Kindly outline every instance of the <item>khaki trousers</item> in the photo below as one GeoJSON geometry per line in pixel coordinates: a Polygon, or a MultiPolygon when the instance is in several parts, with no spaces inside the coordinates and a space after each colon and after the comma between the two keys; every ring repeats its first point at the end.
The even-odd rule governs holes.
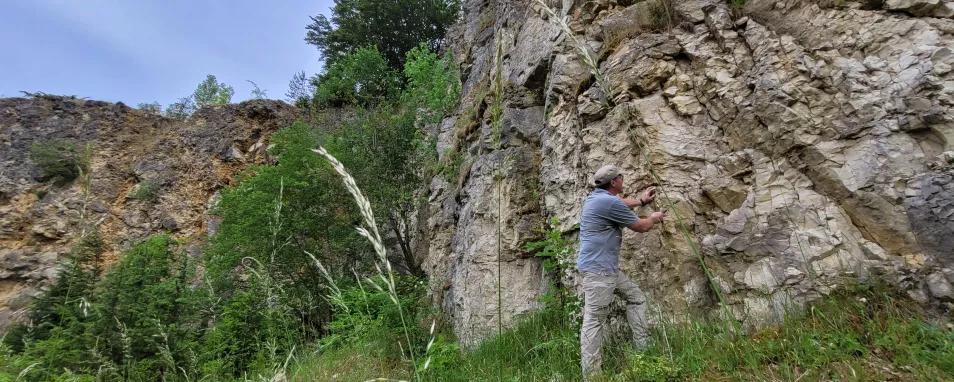
{"type": "Polygon", "coordinates": [[[646,296],[622,271],[614,276],[606,276],[595,273],[583,271],[582,275],[583,279],[582,284],[584,298],[583,319],[581,333],[581,354],[582,368],[584,377],[599,373],[601,369],[601,348],[603,337],[603,327],[610,310],[610,306],[617,292],[626,301],[626,316],[634,337],[634,345],[639,350],[644,350],[648,336],[646,324],[646,296]]]}

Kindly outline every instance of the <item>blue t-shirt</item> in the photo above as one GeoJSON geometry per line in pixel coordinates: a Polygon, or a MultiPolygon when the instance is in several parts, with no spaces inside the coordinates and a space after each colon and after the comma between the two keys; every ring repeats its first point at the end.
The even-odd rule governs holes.
{"type": "Polygon", "coordinates": [[[584,203],[580,220],[580,250],[577,262],[577,268],[581,271],[587,271],[615,275],[619,270],[619,255],[623,228],[639,221],[637,215],[625,205],[621,199],[602,189],[597,189],[588,195],[584,203]]]}

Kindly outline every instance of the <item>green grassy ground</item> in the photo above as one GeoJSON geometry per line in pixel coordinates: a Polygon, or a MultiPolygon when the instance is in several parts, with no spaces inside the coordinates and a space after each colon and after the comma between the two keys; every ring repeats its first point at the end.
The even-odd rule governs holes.
{"type": "MultiPolygon", "coordinates": [[[[635,353],[622,343],[609,343],[604,349],[604,375],[597,379],[603,381],[759,380],[782,381],[871,381],[954,380],[954,330],[939,317],[929,319],[919,307],[901,294],[882,287],[858,286],[837,292],[811,306],[792,313],[783,325],[753,332],[743,336],[733,335],[724,323],[693,321],[656,327],[653,332],[653,345],[644,353],[635,353]]],[[[578,329],[560,310],[548,309],[529,317],[514,328],[470,351],[460,351],[451,343],[446,342],[432,348],[429,369],[419,374],[421,379],[431,381],[464,381],[489,380],[520,381],[580,381],[578,329]]],[[[379,342],[370,340],[302,356],[289,373],[293,381],[365,381],[376,378],[410,380],[415,378],[409,363],[391,354],[384,354],[379,342]]]]}

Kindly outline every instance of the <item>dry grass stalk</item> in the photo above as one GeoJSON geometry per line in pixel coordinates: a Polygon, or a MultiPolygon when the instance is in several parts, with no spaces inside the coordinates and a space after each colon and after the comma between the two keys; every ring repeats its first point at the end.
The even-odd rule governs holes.
{"type": "MultiPolygon", "coordinates": [[[[408,347],[408,351],[415,374],[419,376],[412,344],[403,311],[396,288],[392,266],[387,257],[387,253],[382,239],[377,228],[370,202],[365,196],[343,164],[320,145],[314,152],[328,160],[334,170],[339,174],[347,190],[353,197],[363,218],[364,226],[356,228],[359,234],[367,239],[373,246],[378,260],[375,264],[379,277],[386,285],[388,289],[388,294],[393,303],[397,306],[408,347]],[[381,268],[382,263],[386,272],[381,268]]],[[[376,283],[370,283],[377,287],[376,283]]]]}
{"type": "Polygon", "coordinates": [[[596,83],[603,95],[603,100],[609,100],[609,90],[607,82],[607,78],[600,70],[597,60],[590,52],[586,45],[582,42],[572,30],[569,25],[567,16],[559,17],[553,9],[549,7],[544,0],[534,0],[540,6],[551,22],[558,26],[566,35],[576,50],[582,62],[588,67],[590,72],[594,77],[596,83]]]}
{"type": "Polygon", "coordinates": [[[327,269],[323,265],[313,254],[307,251],[304,251],[312,260],[322,275],[328,283],[327,287],[331,294],[326,298],[333,304],[343,309],[346,314],[351,312],[350,310],[344,302],[343,295],[341,291],[327,269]]]}

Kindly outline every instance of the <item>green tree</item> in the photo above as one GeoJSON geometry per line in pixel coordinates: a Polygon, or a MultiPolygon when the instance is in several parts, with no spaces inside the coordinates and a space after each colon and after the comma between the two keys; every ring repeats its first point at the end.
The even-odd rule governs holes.
{"type": "Polygon", "coordinates": [[[137,109],[141,110],[145,112],[157,115],[162,115],[162,109],[161,105],[157,102],[153,102],[151,103],[141,103],[137,105],[137,109]]]}
{"type": "Polygon", "coordinates": [[[429,46],[431,50],[437,50],[447,30],[457,19],[460,7],[460,0],[394,0],[390,1],[370,0],[335,0],[330,20],[323,15],[311,17],[312,23],[307,26],[306,42],[315,46],[321,51],[327,66],[333,65],[337,60],[366,46],[373,45],[379,49],[390,67],[395,70],[401,70],[405,61],[406,53],[423,42],[429,46]]]}
{"type": "Polygon", "coordinates": [[[407,53],[407,61],[404,67],[404,73],[407,83],[406,87],[401,96],[402,103],[407,107],[415,109],[426,123],[435,123],[448,114],[454,111],[461,93],[461,84],[459,78],[459,72],[454,64],[452,56],[449,51],[442,57],[430,50],[424,43],[407,53]]]}
{"type": "Polygon", "coordinates": [[[409,110],[383,103],[379,107],[368,110],[358,110],[358,117],[331,133],[323,145],[348,168],[370,201],[375,214],[385,229],[391,233],[397,247],[401,249],[401,253],[392,253],[392,263],[402,267],[405,272],[420,276],[424,275],[414,260],[410,245],[410,214],[414,207],[413,192],[420,184],[423,153],[420,134],[415,125],[415,114],[409,110]]]}
{"type": "Polygon", "coordinates": [[[190,364],[189,350],[195,346],[199,333],[201,320],[197,317],[199,310],[188,284],[194,273],[194,268],[185,254],[174,250],[174,241],[167,236],[160,235],[149,238],[131,248],[112,272],[108,273],[100,284],[97,299],[98,313],[101,317],[94,329],[95,337],[103,341],[102,352],[113,363],[120,366],[120,373],[125,381],[146,378],[165,379],[176,376],[180,371],[179,367],[190,364]]]}
{"type": "Polygon", "coordinates": [[[369,269],[371,265],[370,247],[352,228],[360,218],[347,193],[327,163],[310,150],[323,138],[306,124],[298,122],[273,134],[269,141],[276,146],[269,152],[278,158],[277,164],[250,168],[242,174],[241,184],[224,190],[214,213],[222,218],[222,222],[206,253],[206,270],[214,290],[230,292],[216,311],[214,328],[202,342],[202,369],[207,373],[234,377],[248,369],[256,369],[279,357],[295,342],[312,338],[328,323],[330,307],[324,297],[327,290],[325,280],[305,252],[314,253],[334,274],[341,275],[344,269],[369,269]]]}
{"type": "Polygon", "coordinates": [[[255,99],[266,99],[267,97],[267,89],[264,90],[259,88],[259,86],[254,82],[250,80],[245,80],[251,84],[252,84],[253,88],[251,91],[252,98],[255,99]]]}
{"type": "Polygon", "coordinates": [[[315,92],[315,87],[311,80],[307,76],[305,72],[301,71],[302,72],[297,72],[289,82],[289,88],[285,95],[286,95],[286,101],[299,107],[306,107],[310,102],[311,97],[315,92]]]}
{"type": "MultiPolygon", "coordinates": [[[[223,220],[208,250],[207,269],[212,278],[221,282],[215,289],[234,287],[233,271],[242,264],[242,259],[254,259],[266,265],[271,276],[280,280],[303,278],[305,283],[320,280],[317,274],[309,274],[315,277],[303,277],[299,273],[300,268],[309,267],[310,262],[302,250],[318,254],[337,255],[344,256],[340,248],[352,248],[337,242],[350,236],[352,210],[337,207],[347,200],[343,188],[335,184],[330,169],[311,149],[317,146],[320,138],[308,125],[298,122],[273,134],[269,141],[276,146],[269,152],[278,158],[277,164],[269,166],[251,166],[241,174],[242,180],[239,185],[223,190],[222,199],[213,212],[223,220]]],[[[318,284],[302,287],[318,289],[318,284]]]]}
{"type": "Polygon", "coordinates": [[[400,87],[400,81],[399,74],[390,69],[385,59],[375,47],[367,46],[343,57],[328,68],[326,72],[314,79],[316,89],[313,101],[316,106],[341,106],[347,104],[366,106],[372,106],[395,97],[400,87]]]}
{"type": "MultiPolygon", "coordinates": [[[[432,146],[422,137],[420,123],[433,123],[451,111],[456,105],[461,90],[458,73],[449,55],[440,58],[423,44],[409,52],[404,71],[408,87],[398,96],[394,93],[377,101],[373,108],[357,110],[354,119],[327,133],[323,145],[347,166],[370,200],[383,226],[388,232],[393,247],[401,249],[393,252],[393,262],[405,272],[420,276],[424,275],[416,263],[410,246],[411,236],[411,213],[414,208],[414,192],[428,174],[434,160],[432,146]]],[[[371,65],[354,65],[357,70],[371,65]]],[[[352,61],[349,57],[335,65],[352,61]]],[[[372,47],[365,50],[373,54],[372,47]]]]}
{"type": "Polygon", "coordinates": [[[218,82],[214,75],[209,74],[204,81],[198,85],[192,96],[196,108],[213,105],[222,105],[230,103],[231,98],[234,94],[234,89],[226,84],[218,82]]]}
{"type": "Polygon", "coordinates": [[[34,303],[31,319],[33,326],[21,326],[13,329],[5,342],[16,352],[22,352],[22,359],[36,363],[26,375],[28,380],[57,380],[70,375],[96,375],[107,380],[176,380],[180,371],[193,375],[196,343],[207,317],[202,317],[192,289],[187,286],[194,274],[194,266],[188,262],[188,257],[171,251],[172,240],[165,236],[155,236],[133,246],[116,267],[100,281],[102,242],[94,234],[84,239],[75,252],[72,262],[59,276],[55,284],[34,303]]]}
{"type": "Polygon", "coordinates": [[[177,119],[184,119],[192,114],[196,110],[196,106],[191,97],[184,97],[166,107],[164,114],[167,117],[177,119]]]}

